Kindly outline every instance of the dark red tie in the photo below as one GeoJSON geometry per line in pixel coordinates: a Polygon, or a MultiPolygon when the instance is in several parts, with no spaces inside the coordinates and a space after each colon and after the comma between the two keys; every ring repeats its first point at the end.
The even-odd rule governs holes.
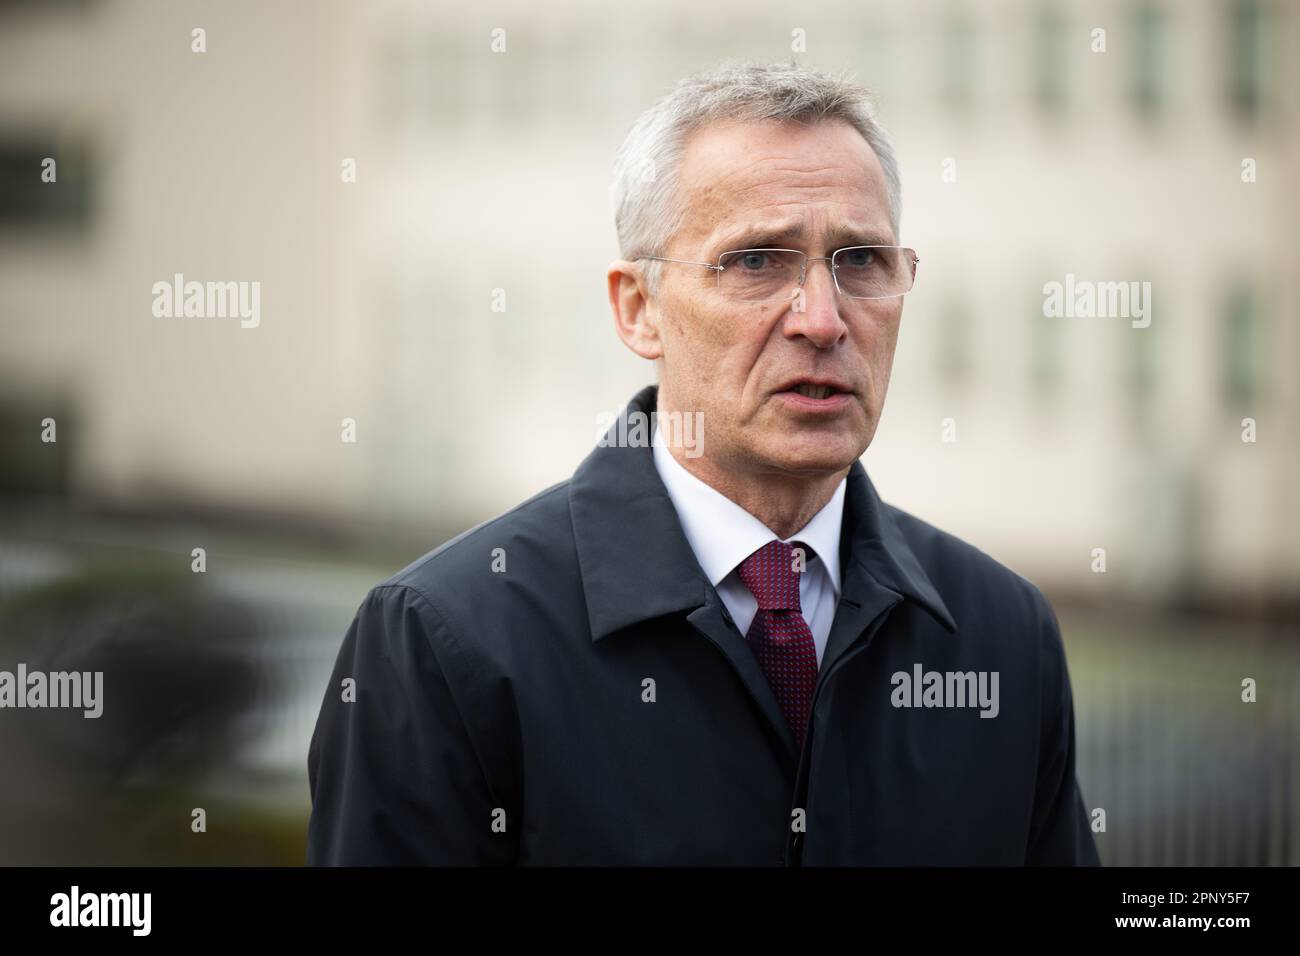
{"type": "MultiPolygon", "coordinates": [[[[757,600],[758,610],[745,637],[753,649],[797,741],[802,744],[818,672],[815,642],[811,631],[801,612],[799,584],[803,562],[796,564],[795,545],[773,540],[745,559],[738,568],[741,579],[757,600]]],[[[812,558],[811,551],[798,543],[804,561],[812,558]]]]}

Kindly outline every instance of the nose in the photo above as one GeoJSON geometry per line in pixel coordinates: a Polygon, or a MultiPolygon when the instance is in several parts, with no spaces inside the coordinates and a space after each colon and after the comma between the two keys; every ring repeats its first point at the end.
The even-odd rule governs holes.
{"type": "Polygon", "coordinates": [[[820,349],[830,348],[847,335],[847,327],[839,312],[839,298],[828,259],[808,259],[804,282],[796,292],[785,322],[784,331],[789,338],[803,336],[820,349]],[[822,264],[825,268],[816,268],[822,264]]]}

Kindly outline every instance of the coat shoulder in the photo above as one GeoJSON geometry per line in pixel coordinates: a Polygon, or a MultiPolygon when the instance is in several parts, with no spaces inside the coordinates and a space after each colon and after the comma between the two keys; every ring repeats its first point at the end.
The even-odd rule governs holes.
{"type": "Polygon", "coordinates": [[[565,552],[574,553],[571,514],[569,504],[569,479],[549,487],[514,507],[463,532],[431,550],[378,584],[377,588],[407,586],[428,597],[433,594],[469,596],[482,585],[485,574],[506,573],[512,564],[542,552],[560,563],[565,552]]]}
{"type": "Polygon", "coordinates": [[[994,602],[1005,610],[1015,609],[1037,621],[1055,620],[1050,603],[1039,587],[1027,578],[967,541],[895,506],[881,502],[922,567],[953,612],[958,614],[958,606],[994,602]]]}

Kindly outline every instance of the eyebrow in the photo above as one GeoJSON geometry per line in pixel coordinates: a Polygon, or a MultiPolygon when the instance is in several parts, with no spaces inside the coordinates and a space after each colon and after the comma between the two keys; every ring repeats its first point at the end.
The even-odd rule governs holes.
{"type": "MultiPolygon", "coordinates": [[[[714,251],[718,253],[746,248],[759,248],[778,247],[785,243],[804,239],[807,233],[806,226],[800,222],[788,225],[746,227],[725,235],[721,240],[712,244],[714,251]]],[[[872,227],[843,226],[832,230],[828,237],[831,250],[853,245],[894,245],[891,237],[881,235],[872,227]]]]}

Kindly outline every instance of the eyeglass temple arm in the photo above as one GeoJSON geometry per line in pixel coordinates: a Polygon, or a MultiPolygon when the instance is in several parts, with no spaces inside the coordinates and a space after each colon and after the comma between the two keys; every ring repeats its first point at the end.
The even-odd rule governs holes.
{"type": "Polygon", "coordinates": [[[723,267],[712,263],[684,260],[653,256],[639,256],[638,259],[645,259],[659,261],[664,261],[702,266],[717,271],[721,271],[723,267]]]}

